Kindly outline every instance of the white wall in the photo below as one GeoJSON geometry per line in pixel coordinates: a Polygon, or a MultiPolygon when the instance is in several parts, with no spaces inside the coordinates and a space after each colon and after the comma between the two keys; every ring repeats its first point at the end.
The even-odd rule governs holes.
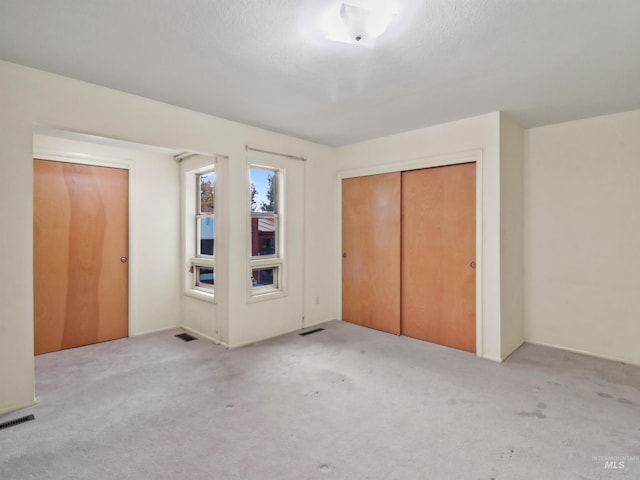
{"type": "Polygon", "coordinates": [[[410,164],[420,163],[420,159],[431,157],[435,159],[450,157],[473,155],[481,156],[482,168],[481,176],[482,198],[482,247],[481,258],[476,258],[478,266],[482,268],[482,280],[476,285],[480,293],[480,307],[482,314],[482,351],[477,352],[483,357],[500,361],[503,357],[501,337],[500,262],[500,115],[496,113],[485,115],[364,142],[344,147],[338,149],[339,160],[338,167],[340,172],[359,171],[368,174],[374,166],[390,166],[400,171],[410,164]]]}
{"type": "Polygon", "coordinates": [[[525,165],[525,334],[527,341],[557,346],[632,363],[640,364],[640,247],[640,111],[623,113],[532,129],[527,132],[527,154],[525,165]]]}
{"type": "Polygon", "coordinates": [[[239,186],[228,190],[228,202],[230,206],[229,249],[229,260],[231,267],[229,274],[229,328],[228,336],[220,338],[223,343],[233,347],[336,318],[336,297],[335,280],[337,272],[335,217],[337,191],[335,182],[336,162],[334,149],[305,143],[280,146],[265,135],[250,142],[269,150],[284,152],[305,156],[308,160],[303,163],[298,160],[287,160],[279,157],[253,153],[242,155],[242,159],[230,159],[227,163],[230,184],[239,186]],[[249,198],[247,186],[249,162],[268,165],[273,162],[287,169],[287,182],[286,191],[288,202],[286,215],[287,221],[287,272],[288,293],[286,297],[253,303],[248,301],[247,283],[249,278],[248,264],[249,206],[249,198]],[[301,215],[305,225],[297,224],[301,215]],[[299,262],[302,254],[305,261],[299,262]]]}
{"type": "MultiPolygon", "coordinates": [[[[225,215],[223,206],[226,195],[224,189],[226,178],[223,165],[219,165],[223,159],[210,156],[196,155],[188,155],[180,164],[180,176],[178,180],[180,184],[180,226],[178,232],[180,236],[180,254],[182,258],[179,275],[181,292],[183,293],[182,304],[181,327],[217,342],[221,342],[220,327],[218,320],[218,307],[223,308],[228,304],[228,294],[223,282],[215,288],[216,298],[198,293],[201,298],[191,297],[193,291],[194,273],[190,273],[191,267],[191,259],[196,256],[196,246],[194,241],[196,237],[194,217],[196,206],[196,181],[195,172],[213,166],[216,172],[216,227],[214,235],[216,239],[215,245],[216,263],[215,270],[218,278],[226,278],[226,258],[227,253],[224,235],[218,236],[228,228],[228,221],[225,215]]],[[[227,338],[226,329],[222,337],[227,338]]]]}
{"type": "Polygon", "coordinates": [[[523,190],[524,174],[524,131],[511,119],[506,114],[500,113],[500,184],[501,238],[500,242],[501,274],[501,346],[502,358],[508,355],[524,342],[524,288],[523,284],[524,266],[523,252],[524,232],[524,194],[523,190]]]}
{"type": "Polygon", "coordinates": [[[228,301],[216,305],[221,332],[231,345],[253,341],[279,333],[278,315],[287,315],[286,305],[274,306],[260,317],[260,303],[246,309],[246,260],[248,253],[245,240],[247,233],[245,186],[247,181],[245,144],[277,151],[308,156],[305,196],[305,279],[290,279],[308,287],[304,293],[307,309],[304,313],[308,325],[336,318],[336,237],[334,216],[336,211],[335,154],[334,149],[101,87],[5,62],[0,62],[0,143],[2,147],[0,188],[0,292],[0,413],[32,404],[34,398],[32,248],[33,183],[32,144],[34,124],[163,147],[206,154],[220,154],[228,157],[226,176],[229,186],[226,198],[229,213],[228,228],[223,234],[228,247],[227,290],[223,295],[228,301]],[[234,327],[234,312],[250,314],[234,327]],[[320,305],[309,301],[320,295],[320,305]],[[262,322],[258,330],[253,322],[262,322]]]}
{"type": "Polygon", "coordinates": [[[482,157],[482,278],[480,283],[483,357],[499,360],[505,357],[522,339],[522,323],[518,319],[524,300],[524,336],[526,340],[640,364],[640,351],[635,340],[640,337],[640,270],[640,217],[636,208],[640,203],[640,111],[532,129],[524,133],[524,180],[522,186],[522,131],[504,115],[495,113],[404,133],[335,149],[5,62],[0,62],[0,144],[2,148],[0,184],[0,386],[0,413],[29,405],[34,399],[32,254],[33,172],[33,124],[193,152],[226,156],[216,169],[221,188],[216,192],[218,208],[228,212],[219,239],[227,250],[217,272],[226,280],[217,285],[215,305],[182,296],[181,276],[170,280],[181,257],[177,242],[179,176],[175,165],[165,159],[136,158],[135,249],[160,232],[145,229],[140,216],[160,183],[170,193],[161,199],[165,216],[154,226],[170,240],[150,251],[137,253],[140,271],[150,269],[156,278],[148,288],[141,284],[148,279],[134,277],[134,334],[180,323],[234,347],[301,327],[295,306],[302,303],[305,327],[336,318],[339,277],[338,222],[339,216],[337,172],[355,172],[381,168],[397,168],[426,161],[476,153],[482,157]],[[304,188],[304,227],[289,242],[304,242],[303,259],[291,266],[299,273],[288,281],[304,287],[294,299],[247,303],[247,145],[306,156],[304,188]],[[166,263],[155,264],[151,259],[176,248],[175,255],[166,263]],[[163,291],[162,309],[155,299],[155,289],[163,291]],[[519,252],[522,229],[524,233],[524,262],[519,252]],[[519,284],[524,263],[524,294],[519,284]],[[524,223],[520,193],[524,189],[524,223]]]}
{"type": "Polygon", "coordinates": [[[37,158],[85,163],[90,162],[110,166],[115,165],[129,169],[130,196],[129,264],[130,274],[129,311],[129,334],[133,336],[176,326],[180,323],[179,257],[174,254],[179,248],[179,203],[177,178],[178,166],[173,157],[123,146],[118,147],[45,135],[34,135],[33,152],[37,158]]]}

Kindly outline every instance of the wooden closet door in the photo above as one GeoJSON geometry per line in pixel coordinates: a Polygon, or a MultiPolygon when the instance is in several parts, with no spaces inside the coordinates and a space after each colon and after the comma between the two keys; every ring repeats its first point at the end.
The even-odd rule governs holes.
{"type": "Polygon", "coordinates": [[[128,336],[128,170],[40,160],[36,159],[34,165],[34,343],[36,354],[44,353],[128,336]]]}
{"type": "Polygon", "coordinates": [[[472,352],[476,350],[475,301],[475,163],[470,163],[402,172],[402,334],[409,336],[472,352]]]}
{"type": "Polygon", "coordinates": [[[342,242],[343,248],[342,271],[342,318],[346,321],[396,334],[400,334],[400,201],[401,177],[400,172],[347,179],[342,180],[342,242]]]}

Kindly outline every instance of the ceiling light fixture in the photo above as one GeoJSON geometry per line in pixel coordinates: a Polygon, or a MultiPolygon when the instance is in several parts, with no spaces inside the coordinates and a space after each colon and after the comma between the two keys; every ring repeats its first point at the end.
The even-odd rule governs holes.
{"type": "Polygon", "coordinates": [[[387,0],[348,0],[349,2],[340,4],[328,13],[325,23],[327,34],[327,39],[345,43],[367,45],[372,46],[378,37],[384,33],[394,17],[397,13],[394,2],[387,0]]]}

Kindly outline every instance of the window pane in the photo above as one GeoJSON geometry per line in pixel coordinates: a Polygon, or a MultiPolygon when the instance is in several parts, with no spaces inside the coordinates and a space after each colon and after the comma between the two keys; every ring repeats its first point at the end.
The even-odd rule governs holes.
{"type": "Polygon", "coordinates": [[[258,212],[277,212],[276,197],[277,188],[275,171],[261,168],[251,167],[251,211],[258,212]]]}
{"type": "Polygon", "coordinates": [[[196,286],[214,286],[214,271],[212,268],[200,267],[196,267],[196,286]]]}
{"type": "Polygon", "coordinates": [[[214,213],[215,185],[215,172],[210,172],[205,174],[199,175],[200,207],[200,213],[214,213]]]}
{"type": "Polygon", "coordinates": [[[251,256],[276,255],[277,235],[277,216],[275,215],[252,216],[251,221],[251,256]]]}
{"type": "Polygon", "coordinates": [[[271,286],[277,289],[277,267],[269,267],[271,268],[257,269],[252,269],[252,287],[258,287],[271,286]]]}
{"type": "Polygon", "coordinates": [[[202,217],[198,219],[200,251],[199,252],[200,255],[214,255],[215,224],[215,219],[212,217],[202,217]]]}

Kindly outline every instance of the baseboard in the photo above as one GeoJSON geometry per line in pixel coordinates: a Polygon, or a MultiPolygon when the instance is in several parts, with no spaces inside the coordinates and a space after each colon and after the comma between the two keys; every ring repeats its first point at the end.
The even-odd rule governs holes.
{"type": "Polygon", "coordinates": [[[338,321],[334,318],[328,318],[330,319],[319,320],[312,323],[305,323],[302,329],[306,329],[311,327],[315,327],[319,325],[333,321],[338,321]]]}
{"type": "Polygon", "coordinates": [[[519,348],[525,343],[525,340],[521,340],[510,350],[508,352],[502,356],[501,361],[503,361],[505,360],[519,348]]]}
{"type": "Polygon", "coordinates": [[[137,337],[137,336],[150,334],[164,332],[171,330],[174,330],[178,328],[182,328],[178,325],[174,325],[174,326],[163,327],[155,329],[145,331],[141,332],[131,333],[130,332],[129,337],[137,337]]]}
{"type": "Polygon", "coordinates": [[[16,411],[34,406],[36,403],[35,399],[34,401],[24,404],[16,405],[11,407],[3,408],[5,409],[0,409],[0,416],[2,416],[7,415],[16,411]]]}
{"type": "Polygon", "coordinates": [[[234,349],[266,341],[300,330],[300,328],[295,328],[295,329],[279,333],[263,338],[253,340],[249,340],[232,344],[221,343],[224,347],[230,349],[234,349]]]}
{"type": "Polygon", "coordinates": [[[552,348],[559,350],[566,351],[602,359],[632,365],[640,366],[640,362],[623,358],[600,354],[592,352],[574,348],[556,345],[554,344],[529,340],[525,340],[525,343],[552,348]]]}
{"type": "Polygon", "coordinates": [[[205,334],[197,330],[187,326],[181,324],[177,327],[184,330],[197,336],[213,342],[213,343],[222,345],[226,347],[226,345],[218,339],[215,338],[205,334]]]}
{"type": "Polygon", "coordinates": [[[335,320],[336,319],[329,319],[307,324],[303,327],[296,327],[292,329],[285,331],[263,338],[252,340],[231,344],[227,344],[223,342],[219,343],[227,348],[233,349],[269,340],[280,336],[285,335],[305,329],[316,326],[335,320]]]}
{"type": "Polygon", "coordinates": [[[502,359],[499,357],[491,355],[486,354],[479,357],[481,358],[499,363],[502,363],[502,359]]]}

